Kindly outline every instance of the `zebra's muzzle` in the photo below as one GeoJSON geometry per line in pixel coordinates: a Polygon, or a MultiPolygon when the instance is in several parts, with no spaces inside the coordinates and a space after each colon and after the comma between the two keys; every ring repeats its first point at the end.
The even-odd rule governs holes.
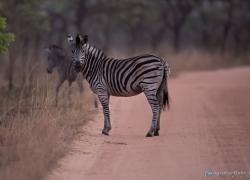
{"type": "Polygon", "coordinates": [[[47,73],[49,74],[53,73],[51,72],[53,71],[47,68],[47,73]]]}
{"type": "Polygon", "coordinates": [[[77,72],[80,72],[81,70],[82,65],[81,65],[80,61],[76,61],[74,64],[74,67],[77,72]]]}

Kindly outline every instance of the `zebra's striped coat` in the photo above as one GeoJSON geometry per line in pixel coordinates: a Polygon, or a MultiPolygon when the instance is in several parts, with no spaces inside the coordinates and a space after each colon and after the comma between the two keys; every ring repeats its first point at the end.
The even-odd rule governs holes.
{"type": "Polygon", "coordinates": [[[127,97],[136,95],[144,92],[152,109],[153,115],[152,123],[150,129],[147,134],[147,136],[159,135],[160,123],[160,114],[165,105],[169,105],[167,85],[167,78],[169,74],[169,67],[167,63],[157,56],[147,54],[126,59],[116,59],[106,56],[102,51],[87,43],[87,39],[83,40],[79,35],[76,38],[75,42],[72,42],[73,38],[71,36],[69,40],[72,44],[72,57],[75,70],[83,73],[83,75],[88,81],[93,92],[97,94],[100,101],[103,107],[104,117],[104,128],[102,132],[103,134],[107,135],[111,129],[109,106],[109,96],[120,96],[127,97]]]}

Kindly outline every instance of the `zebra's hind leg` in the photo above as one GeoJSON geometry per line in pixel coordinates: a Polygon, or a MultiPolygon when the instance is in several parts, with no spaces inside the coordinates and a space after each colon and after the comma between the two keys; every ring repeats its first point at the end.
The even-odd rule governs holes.
{"type": "Polygon", "coordinates": [[[157,122],[156,131],[154,133],[155,136],[159,136],[160,124],[160,119],[161,111],[159,111],[159,117],[157,122]]]}
{"type": "Polygon", "coordinates": [[[146,135],[146,137],[151,137],[158,133],[157,128],[158,123],[159,119],[160,111],[160,106],[156,93],[157,95],[157,91],[156,90],[154,91],[144,91],[146,97],[149,103],[152,110],[153,116],[151,126],[149,130],[146,135]]]}
{"type": "Polygon", "coordinates": [[[98,97],[101,103],[103,108],[104,120],[104,127],[102,131],[102,134],[107,135],[109,135],[109,131],[111,130],[110,115],[109,106],[109,95],[105,93],[98,93],[98,97]]]}
{"type": "Polygon", "coordinates": [[[161,93],[158,93],[157,97],[159,102],[160,102],[159,106],[160,104],[159,113],[159,118],[158,118],[156,130],[154,134],[155,136],[159,136],[160,124],[161,112],[162,108],[161,110],[163,102],[162,101],[163,98],[161,93]]]}

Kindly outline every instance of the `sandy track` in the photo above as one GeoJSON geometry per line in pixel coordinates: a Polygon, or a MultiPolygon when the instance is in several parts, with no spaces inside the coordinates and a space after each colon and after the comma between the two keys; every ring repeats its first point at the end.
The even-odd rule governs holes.
{"type": "MultiPolygon", "coordinates": [[[[111,103],[113,128],[110,137],[105,137],[100,135],[103,122],[101,113],[95,122],[91,122],[85,129],[85,134],[80,140],[75,143],[72,153],[60,162],[61,166],[52,172],[47,178],[49,180],[81,180],[85,179],[90,180],[135,180],[144,179],[142,180],[163,179],[179,180],[188,179],[197,180],[204,179],[206,170],[219,171],[223,171],[227,173],[234,171],[248,171],[250,174],[250,68],[236,68],[238,69],[213,71],[207,72],[198,72],[182,74],[177,78],[170,80],[169,84],[171,99],[171,108],[169,112],[163,113],[162,118],[160,136],[151,138],[144,137],[150,125],[151,117],[151,112],[144,96],[142,95],[130,98],[112,98],[111,103]]],[[[229,175],[219,176],[214,175],[205,179],[232,179],[229,175]]]]}

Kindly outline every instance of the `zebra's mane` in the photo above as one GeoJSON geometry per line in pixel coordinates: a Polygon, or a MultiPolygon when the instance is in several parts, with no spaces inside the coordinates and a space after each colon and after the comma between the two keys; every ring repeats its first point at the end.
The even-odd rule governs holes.
{"type": "Polygon", "coordinates": [[[105,53],[100,49],[94,46],[87,43],[87,44],[84,45],[84,46],[88,51],[88,53],[92,53],[95,52],[96,54],[97,51],[102,54],[105,55],[105,53]]]}
{"type": "Polygon", "coordinates": [[[53,53],[59,57],[65,57],[66,55],[66,54],[65,50],[61,47],[57,45],[53,44],[49,46],[49,48],[51,52],[52,53],[53,53]]]}
{"type": "Polygon", "coordinates": [[[52,50],[59,50],[63,51],[63,48],[57,45],[53,44],[49,46],[49,49],[52,50]]]}

